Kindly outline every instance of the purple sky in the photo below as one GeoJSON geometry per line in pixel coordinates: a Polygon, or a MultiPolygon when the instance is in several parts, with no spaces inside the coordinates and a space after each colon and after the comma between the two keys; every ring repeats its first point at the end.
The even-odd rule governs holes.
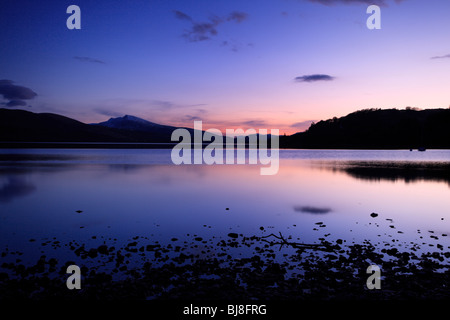
{"type": "Polygon", "coordinates": [[[19,108],[36,112],[52,112],[62,114],[88,123],[104,121],[108,118],[130,114],[158,123],[193,127],[193,120],[203,120],[203,128],[234,128],[277,129],[288,134],[304,130],[311,121],[342,116],[362,108],[447,108],[450,104],[450,21],[448,17],[450,2],[446,0],[424,1],[358,0],[219,0],[51,1],[41,4],[36,1],[6,0],[0,12],[0,25],[2,44],[0,48],[0,107],[19,108]],[[381,6],[381,30],[369,30],[366,26],[367,8],[371,3],[381,6]],[[81,30],[70,30],[66,28],[67,6],[77,4],[81,10],[81,30]]]}

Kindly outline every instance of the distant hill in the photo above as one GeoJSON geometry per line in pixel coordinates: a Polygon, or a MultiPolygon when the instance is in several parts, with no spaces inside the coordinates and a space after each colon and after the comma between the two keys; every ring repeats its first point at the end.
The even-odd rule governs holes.
{"type": "Polygon", "coordinates": [[[441,148],[446,149],[450,148],[450,109],[432,109],[418,110],[407,108],[406,110],[390,109],[367,109],[354,112],[342,117],[317,122],[312,124],[308,130],[285,137],[281,137],[280,143],[281,147],[290,148],[322,148],[327,149],[334,148],[365,149],[394,149],[441,148]]]}
{"type": "Polygon", "coordinates": [[[43,142],[63,142],[68,141],[72,142],[91,141],[125,141],[126,137],[119,132],[116,132],[106,128],[91,126],[67,117],[50,113],[35,113],[23,110],[0,109],[0,141],[20,141],[43,142]]]}
{"type": "Polygon", "coordinates": [[[92,125],[83,123],[67,117],[51,113],[34,113],[29,111],[21,110],[0,109],[0,141],[8,141],[17,142],[21,141],[32,142],[170,142],[171,132],[177,128],[155,124],[139,118],[131,116],[126,116],[122,118],[111,119],[106,122],[92,125]]]}
{"type": "MultiPolygon", "coordinates": [[[[86,142],[82,147],[89,147],[89,143],[161,143],[165,144],[157,147],[172,147],[176,142],[171,142],[171,137],[172,133],[177,127],[158,124],[130,115],[126,115],[122,117],[112,118],[105,122],[90,124],[86,124],[67,117],[51,113],[34,113],[29,111],[5,109],[0,109],[0,142],[3,142],[0,146],[13,146],[10,142],[48,142],[52,143],[59,142],[77,143],[86,142]]],[[[190,132],[193,141],[193,135],[195,130],[191,128],[183,128],[190,132]]],[[[33,147],[33,144],[27,144],[26,147],[33,147]]],[[[52,144],[46,144],[45,147],[52,147],[52,144]]],[[[111,145],[105,145],[105,147],[114,147],[111,145]]],[[[77,147],[79,144],[72,146],[77,147]]]]}
{"type": "Polygon", "coordinates": [[[170,135],[176,127],[163,125],[154,123],[134,116],[128,115],[122,116],[124,117],[111,118],[107,121],[95,124],[91,124],[93,125],[111,128],[116,129],[133,131],[138,132],[144,132],[160,134],[165,133],[170,135]]]}
{"type": "Polygon", "coordinates": [[[172,132],[178,127],[163,125],[155,123],[130,115],[126,115],[122,117],[112,118],[107,121],[95,124],[90,124],[93,126],[107,128],[111,129],[126,135],[129,140],[133,142],[170,142],[172,132]]]}
{"type": "MultiPolygon", "coordinates": [[[[280,136],[280,148],[294,148],[329,149],[333,148],[364,149],[401,149],[434,148],[450,149],[450,109],[403,110],[391,109],[384,110],[378,109],[367,109],[354,112],[342,117],[320,121],[311,125],[308,130],[288,136],[280,136]]],[[[166,143],[173,145],[171,135],[175,127],[158,124],[129,115],[117,118],[112,118],[107,121],[95,124],[86,124],[70,118],[50,113],[35,113],[23,110],[0,109],[0,142],[19,142],[68,142],[143,143],[166,143]]],[[[188,129],[192,135],[194,130],[188,129]]]]}

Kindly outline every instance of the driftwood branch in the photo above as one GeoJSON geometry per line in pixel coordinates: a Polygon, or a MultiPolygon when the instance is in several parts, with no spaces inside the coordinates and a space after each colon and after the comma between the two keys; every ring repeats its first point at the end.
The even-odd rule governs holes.
{"type": "Polygon", "coordinates": [[[280,231],[278,236],[272,233],[266,236],[259,237],[259,240],[266,242],[272,245],[280,245],[279,251],[284,245],[289,246],[298,249],[311,249],[327,251],[331,251],[335,249],[337,249],[333,245],[328,243],[312,244],[303,243],[291,242],[286,239],[282,234],[280,231]],[[277,242],[276,242],[265,240],[270,237],[273,237],[281,241],[277,242]]]}

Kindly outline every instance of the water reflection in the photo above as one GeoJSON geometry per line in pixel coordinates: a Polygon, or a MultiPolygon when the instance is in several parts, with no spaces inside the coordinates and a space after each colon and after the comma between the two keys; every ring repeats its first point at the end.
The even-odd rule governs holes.
{"type": "Polygon", "coordinates": [[[376,161],[345,161],[343,162],[331,162],[322,166],[335,172],[343,172],[354,178],[369,181],[391,181],[395,182],[400,181],[407,183],[422,181],[440,182],[444,182],[450,185],[450,163],[436,162],[398,162],[376,161]]]}
{"type": "Polygon", "coordinates": [[[316,214],[324,214],[328,213],[332,211],[330,208],[324,207],[305,206],[294,206],[294,211],[303,213],[316,214]]]}
{"type": "Polygon", "coordinates": [[[24,177],[18,176],[7,176],[6,181],[0,188],[0,202],[6,203],[11,201],[15,198],[22,197],[33,193],[36,189],[35,185],[27,181],[24,177]]]}
{"type": "MultiPolygon", "coordinates": [[[[69,236],[90,236],[98,232],[116,237],[150,233],[163,237],[186,233],[205,233],[204,225],[211,226],[211,233],[228,233],[230,228],[239,228],[239,232],[252,234],[262,226],[274,226],[280,229],[295,226],[295,232],[307,240],[316,236],[317,231],[310,231],[319,216],[327,225],[327,230],[343,237],[346,232],[349,238],[357,236],[354,225],[361,220],[360,228],[365,228],[364,219],[372,223],[371,212],[380,213],[380,219],[395,218],[404,229],[406,225],[412,230],[437,223],[444,234],[450,229],[447,218],[450,201],[446,184],[450,184],[450,163],[442,160],[450,155],[439,153],[435,159],[417,161],[416,159],[405,160],[410,154],[392,152],[390,161],[386,152],[380,161],[380,153],[353,151],[345,152],[293,151],[281,152],[280,170],[276,176],[261,176],[258,165],[173,165],[170,161],[170,150],[60,150],[32,151],[33,155],[11,156],[4,151],[0,163],[0,210],[4,215],[0,230],[0,241],[15,241],[20,237],[26,242],[29,236],[37,237],[49,230],[69,236]],[[404,181],[405,183],[388,183],[392,181],[404,181]],[[81,209],[83,214],[73,214],[81,209]],[[21,201],[10,201],[17,198],[21,201]]],[[[377,225],[371,237],[375,238],[384,231],[377,225]]],[[[358,234],[363,237],[369,236],[365,229],[358,234]]]]}
{"type": "Polygon", "coordinates": [[[27,162],[34,161],[32,162],[65,161],[63,162],[70,161],[77,161],[82,160],[86,157],[80,155],[66,154],[47,154],[25,153],[10,153],[4,154],[0,153],[0,163],[4,164],[22,162],[27,162]]]}

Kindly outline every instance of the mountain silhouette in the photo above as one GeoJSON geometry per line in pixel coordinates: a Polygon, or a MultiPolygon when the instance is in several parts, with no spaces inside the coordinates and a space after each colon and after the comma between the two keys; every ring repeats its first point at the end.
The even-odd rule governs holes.
{"type": "Polygon", "coordinates": [[[280,137],[280,146],[286,148],[341,149],[417,149],[421,148],[446,149],[450,148],[450,109],[431,109],[419,110],[408,108],[404,110],[392,109],[367,109],[354,112],[343,117],[330,119],[313,123],[308,130],[285,137],[280,137]]]}
{"type": "Polygon", "coordinates": [[[21,110],[0,109],[0,141],[17,142],[106,142],[110,143],[115,142],[159,142],[163,143],[170,142],[171,134],[175,127],[160,125],[132,116],[127,116],[120,118],[111,119],[105,122],[97,124],[86,124],[76,120],[63,116],[51,113],[34,113],[29,111],[21,110]]]}
{"type": "MultiPolygon", "coordinates": [[[[422,148],[439,149],[450,149],[450,109],[434,109],[416,110],[408,107],[406,110],[390,109],[370,109],[360,110],[339,118],[336,117],[311,124],[308,130],[288,136],[280,136],[280,148],[339,149],[417,149],[422,148]]],[[[104,122],[93,124],[88,124],[63,116],[51,113],[35,113],[23,110],[0,109],[0,141],[4,144],[18,142],[58,142],[115,143],[163,143],[173,146],[171,139],[171,134],[177,127],[169,126],[155,123],[130,115],[110,119],[104,122]]],[[[195,130],[186,128],[192,135],[195,130]]]]}
{"type": "Polygon", "coordinates": [[[111,118],[107,121],[99,123],[93,125],[105,127],[109,128],[125,130],[134,131],[146,132],[159,134],[166,133],[170,135],[176,127],[158,124],[130,115],[126,115],[122,117],[111,118]]]}
{"type": "Polygon", "coordinates": [[[126,137],[121,132],[112,130],[107,128],[92,126],[67,117],[51,113],[34,113],[29,111],[21,110],[0,109],[0,140],[5,141],[20,142],[18,141],[35,142],[85,142],[106,141],[111,142],[115,141],[119,142],[126,141],[126,137]]]}

